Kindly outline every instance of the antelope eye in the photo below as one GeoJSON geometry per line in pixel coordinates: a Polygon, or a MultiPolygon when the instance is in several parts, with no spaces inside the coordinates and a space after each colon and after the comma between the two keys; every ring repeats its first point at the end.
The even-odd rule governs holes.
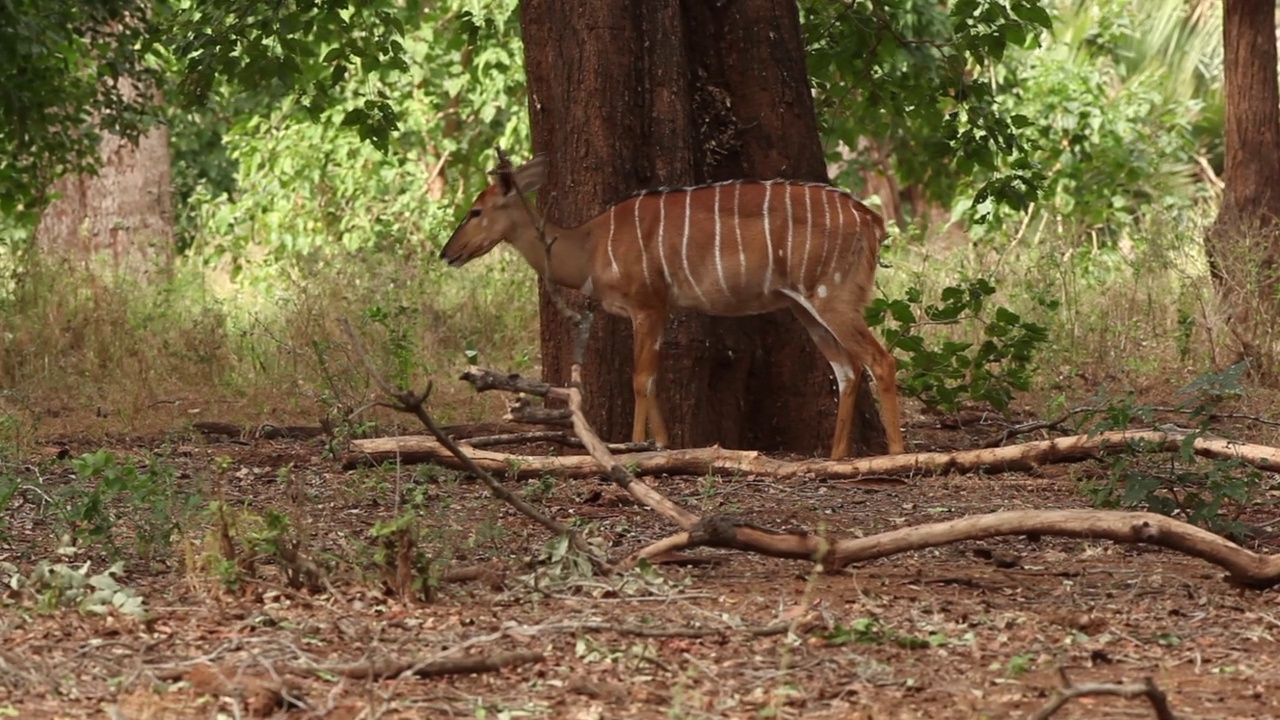
{"type": "Polygon", "coordinates": [[[472,208],[469,213],[468,218],[474,218],[479,217],[482,211],[478,208],[472,208]]]}

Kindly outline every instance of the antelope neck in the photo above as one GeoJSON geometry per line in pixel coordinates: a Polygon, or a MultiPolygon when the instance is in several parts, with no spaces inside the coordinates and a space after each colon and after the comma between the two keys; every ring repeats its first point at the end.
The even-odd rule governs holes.
{"type": "Polygon", "coordinates": [[[522,227],[514,235],[512,243],[521,254],[540,276],[547,276],[555,285],[575,289],[582,289],[589,279],[588,259],[591,234],[586,225],[575,228],[566,228],[547,222],[544,229],[547,242],[551,243],[550,258],[548,268],[548,254],[539,236],[536,228],[530,225],[522,227]]]}

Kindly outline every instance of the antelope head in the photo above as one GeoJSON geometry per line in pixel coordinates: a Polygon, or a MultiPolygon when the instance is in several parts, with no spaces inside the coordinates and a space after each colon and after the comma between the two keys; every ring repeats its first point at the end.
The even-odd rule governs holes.
{"type": "Polygon", "coordinates": [[[512,233],[517,227],[534,222],[520,194],[533,193],[543,184],[547,169],[546,155],[538,155],[519,168],[514,170],[506,155],[498,149],[499,165],[490,173],[496,180],[477,196],[467,216],[456,229],[440,253],[440,258],[453,267],[459,267],[489,252],[512,233]]]}

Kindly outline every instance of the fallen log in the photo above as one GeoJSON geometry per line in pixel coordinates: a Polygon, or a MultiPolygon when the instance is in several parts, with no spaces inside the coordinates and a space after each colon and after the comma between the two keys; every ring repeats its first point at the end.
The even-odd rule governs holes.
{"type": "MultiPolygon", "coordinates": [[[[1078,435],[998,448],[983,448],[950,452],[928,452],[839,460],[816,459],[795,461],[774,460],[756,451],[729,450],[718,447],[619,454],[615,457],[637,476],[726,474],[741,474],[779,478],[809,476],[818,479],[856,479],[865,476],[900,476],[941,475],[950,473],[1027,471],[1046,464],[1078,462],[1118,453],[1178,451],[1191,431],[1172,429],[1117,431],[1092,435],[1078,435]]],[[[407,464],[430,462],[461,470],[461,463],[434,439],[424,436],[393,437],[353,440],[343,459],[344,470],[396,461],[407,464]]],[[[486,471],[505,475],[513,471],[518,479],[534,478],[550,473],[565,477],[583,478],[603,475],[606,471],[590,456],[525,456],[474,449],[470,456],[486,471]]],[[[1192,440],[1192,450],[1198,456],[1215,459],[1234,458],[1261,470],[1280,472],[1280,448],[1242,443],[1217,438],[1197,437],[1192,440]]]]}
{"type": "MultiPolygon", "coordinates": [[[[688,450],[636,452],[616,455],[617,459],[637,476],[726,474],[745,473],[778,477],[804,474],[804,468],[821,461],[788,462],[771,459],[753,451],[735,451],[713,447],[688,450]]],[[[351,450],[344,455],[342,468],[348,470],[393,462],[404,464],[432,463],[453,469],[464,470],[463,464],[434,439],[423,436],[402,436],[352,441],[351,450]]],[[[519,479],[531,479],[550,474],[568,478],[587,478],[607,475],[606,471],[590,455],[554,456],[526,456],[471,448],[467,453],[477,465],[491,474],[519,479]]],[[[859,472],[846,470],[842,472],[822,472],[822,477],[839,478],[856,478],[859,472]]],[[[868,481],[868,485],[885,486],[886,480],[868,481]]],[[[888,481],[893,485],[901,485],[901,481],[888,481]]]]}

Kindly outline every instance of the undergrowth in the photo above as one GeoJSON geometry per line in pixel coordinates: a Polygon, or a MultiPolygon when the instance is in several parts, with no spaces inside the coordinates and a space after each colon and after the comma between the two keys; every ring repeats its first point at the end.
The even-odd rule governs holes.
{"type": "Polygon", "coordinates": [[[1133,220],[1115,244],[1093,245],[1090,236],[1054,231],[1049,223],[1028,238],[1024,228],[1012,228],[961,244],[949,241],[937,229],[894,232],[877,275],[878,295],[869,312],[869,320],[896,349],[902,391],[941,411],[953,411],[962,405],[990,407],[1002,412],[1013,401],[1036,412],[1097,392],[1099,385],[1148,386],[1189,380],[1222,364],[1212,290],[1202,249],[1203,228],[1212,220],[1214,208],[1206,204],[1191,211],[1150,214],[1133,220]]]}
{"type": "MultiPolygon", "coordinates": [[[[66,429],[132,431],[171,428],[175,419],[199,420],[315,422],[321,416],[356,410],[371,400],[372,385],[357,357],[350,353],[339,322],[346,318],[366,336],[377,363],[405,383],[452,377],[474,359],[528,373],[537,359],[536,296],[531,272],[517,266],[515,257],[496,257],[481,271],[462,273],[440,267],[428,250],[391,258],[341,254],[306,274],[276,271],[269,280],[222,289],[226,283],[192,262],[180,261],[169,276],[142,280],[66,262],[28,266],[11,296],[0,300],[0,335],[6,347],[0,357],[0,440],[10,446],[32,441],[37,427],[45,434],[66,429]]],[[[493,413],[492,401],[441,381],[434,402],[444,423],[493,413]]]]}
{"type": "MultiPolygon", "coordinates": [[[[6,348],[0,359],[2,430],[11,445],[94,416],[90,425],[110,429],[171,428],[176,418],[245,421],[396,420],[366,407],[376,395],[360,361],[351,354],[339,325],[345,317],[367,336],[377,364],[406,386],[437,380],[433,406],[444,423],[492,417],[500,408],[452,380],[466,363],[479,362],[517,372],[537,373],[537,306],[534,276],[513,252],[497,252],[462,273],[442,266],[426,242],[393,255],[332,251],[303,263],[267,265],[244,272],[234,281],[188,257],[179,260],[169,274],[144,281],[67,262],[32,262],[3,303],[0,330],[6,348]]],[[[948,249],[918,233],[900,233],[886,250],[870,321],[896,350],[903,393],[946,413],[974,403],[1002,411],[1017,401],[1039,410],[1099,383],[1140,384],[1153,379],[1188,379],[1215,366],[1211,287],[1197,246],[1206,213],[1188,218],[1154,216],[1134,223],[1122,247],[1091,248],[1070,236],[1002,236],[948,249]]]]}

